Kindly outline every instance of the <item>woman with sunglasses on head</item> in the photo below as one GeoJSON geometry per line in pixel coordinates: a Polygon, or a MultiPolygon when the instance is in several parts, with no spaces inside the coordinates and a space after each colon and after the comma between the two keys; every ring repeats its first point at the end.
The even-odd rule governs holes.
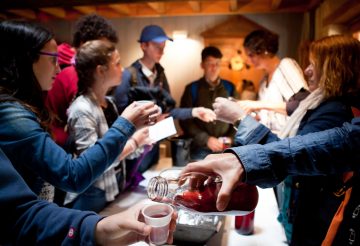
{"type": "Polygon", "coordinates": [[[74,159],[53,141],[47,131],[50,123],[50,116],[44,105],[43,95],[45,91],[49,90],[59,69],[56,59],[57,46],[52,34],[46,29],[36,25],[24,22],[8,21],[1,21],[0,26],[0,82],[0,146],[32,190],[43,199],[52,200],[53,194],[53,185],[67,191],[80,192],[84,190],[91,184],[109,167],[122,151],[126,142],[137,129],[149,124],[149,117],[153,115],[157,116],[158,107],[153,104],[131,104],[113,124],[107,133],[89,149],[74,159]]]}

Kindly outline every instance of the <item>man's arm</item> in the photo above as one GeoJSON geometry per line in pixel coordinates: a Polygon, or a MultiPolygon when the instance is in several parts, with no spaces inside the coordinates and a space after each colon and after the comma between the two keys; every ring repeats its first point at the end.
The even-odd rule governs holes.
{"type": "Polygon", "coordinates": [[[346,123],[341,127],[324,131],[286,139],[276,142],[264,145],[251,145],[234,148],[231,151],[237,155],[245,170],[245,182],[258,185],[264,187],[270,187],[275,185],[284,179],[286,175],[324,175],[333,174],[350,170],[360,171],[360,117],[356,117],[351,123],[346,123]]]}
{"type": "Polygon", "coordinates": [[[360,167],[360,117],[356,117],[351,123],[346,123],[341,127],[331,129],[324,131],[286,139],[265,145],[251,145],[226,149],[226,153],[207,156],[204,160],[188,164],[182,171],[183,175],[189,172],[197,172],[214,173],[222,177],[223,183],[217,199],[217,208],[221,211],[225,209],[230,198],[234,186],[240,181],[264,187],[273,187],[283,180],[288,175],[324,175],[344,172],[350,170],[359,171],[360,167]]]}

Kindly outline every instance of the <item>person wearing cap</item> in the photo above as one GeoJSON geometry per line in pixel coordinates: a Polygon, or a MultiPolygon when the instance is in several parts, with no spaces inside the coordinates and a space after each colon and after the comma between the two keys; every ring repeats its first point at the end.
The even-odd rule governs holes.
{"type": "MultiPolygon", "coordinates": [[[[208,46],[203,49],[201,53],[201,67],[205,74],[199,79],[187,85],[181,99],[180,107],[203,107],[212,108],[215,98],[220,97],[226,97],[239,98],[239,95],[236,90],[235,85],[231,82],[220,78],[222,52],[216,47],[212,46],[208,46]]],[[[192,141],[190,151],[190,158],[193,160],[203,159],[209,154],[223,151],[225,145],[230,145],[235,133],[235,131],[231,124],[218,121],[215,124],[203,122],[196,119],[188,119],[179,122],[186,136],[192,138],[192,141]]]]}
{"type": "MultiPolygon", "coordinates": [[[[120,113],[130,102],[128,95],[131,87],[140,86],[138,87],[160,88],[167,95],[171,97],[170,88],[164,69],[159,63],[164,53],[164,49],[167,41],[173,41],[159,25],[149,25],[144,27],[138,41],[143,52],[143,56],[130,65],[131,66],[124,70],[122,78],[122,83],[115,89],[114,94],[115,100],[120,113]]],[[[205,121],[211,121],[215,119],[214,111],[202,107],[174,108],[167,112],[163,112],[177,119],[187,119],[195,117],[205,121]]],[[[146,159],[144,157],[139,169],[141,172],[146,170],[150,165],[157,163],[159,156],[159,145],[156,143],[148,154],[146,159]]]]}

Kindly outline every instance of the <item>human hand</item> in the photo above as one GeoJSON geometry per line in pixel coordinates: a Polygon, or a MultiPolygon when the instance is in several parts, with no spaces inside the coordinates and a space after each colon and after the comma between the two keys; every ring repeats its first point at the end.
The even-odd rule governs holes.
{"type": "Polygon", "coordinates": [[[217,97],[213,105],[214,111],[218,120],[228,123],[232,124],[236,122],[238,120],[246,115],[244,111],[241,109],[237,103],[226,98],[221,97],[217,97]]]}
{"type": "Polygon", "coordinates": [[[219,192],[216,205],[218,210],[221,211],[225,210],[230,200],[232,192],[237,185],[243,178],[244,174],[244,170],[238,158],[234,154],[230,153],[223,153],[221,154],[213,154],[209,155],[203,160],[187,164],[181,172],[181,176],[183,176],[190,172],[197,172],[206,174],[210,176],[221,176],[222,180],[222,185],[219,192]]]}
{"type": "Polygon", "coordinates": [[[207,143],[207,147],[214,152],[219,152],[223,150],[223,142],[217,138],[210,136],[208,139],[207,143]]]}
{"type": "MultiPolygon", "coordinates": [[[[115,214],[105,218],[99,221],[95,229],[95,240],[97,245],[127,245],[135,243],[140,241],[144,241],[149,242],[148,236],[149,236],[152,228],[144,223],[144,219],[141,210],[145,204],[141,202],[120,213],[115,214]]],[[[175,210],[170,223],[169,230],[169,235],[167,243],[172,244],[173,238],[173,233],[176,227],[177,212],[175,210]]]]}
{"type": "Polygon", "coordinates": [[[144,103],[137,102],[135,101],[127,107],[125,109],[122,113],[121,116],[125,118],[134,124],[137,129],[142,127],[145,126],[150,125],[155,123],[157,118],[161,113],[158,106],[156,105],[152,102],[151,101],[144,103]]]}
{"type": "Polygon", "coordinates": [[[240,107],[244,110],[245,114],[249,114],[255,111],[257,111],[263,108],[262,103],[261,101],[243,100],[241,100],[237,102],[240,107]]]}
{"type": "Polygon", "coordinates": [[[133,134],[131,138],[136,142],[138,148],[144,145],[151,144],[152,144],[152,141],[149,136],[149,127],[145,127],[138,130],[133,134]]]}
{"type": "Polygon", "coordinates": [[[205,122],[211,122],[215,120],[216,118],[216,116],[213,110],[203,107],[197,107],[192,109],[192,116],[195,118],[197,118],[205,122]]]}

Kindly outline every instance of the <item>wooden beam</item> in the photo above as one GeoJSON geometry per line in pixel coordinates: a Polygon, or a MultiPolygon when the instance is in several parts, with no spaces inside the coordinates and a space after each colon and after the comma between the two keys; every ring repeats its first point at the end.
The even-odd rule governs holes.
{"type": "Polygon", "coordinates": [[[158,13],[160,14],[164,14],[166,9],[165,7],[165,3],[163,2],[151,2],[147,3],[150,7],[158,13]]]}
{"type": "Polygon", "coordinates": [[[96,13],[96,7],[94,6],[75,6],[72,8],[83,14],[88,15],[86,14],[96,13]]]}
{"type": "Polygon", "coordinates": [[[229,0],[229,9],[232,13],[233,12],[238,10],[238,0],[229,0]]]}
{"type": "Polygon", "coordinates": [[[48,14],[59,18],[63,18],[63,20],[66,16],[66,11],[62,8],[40,8],[40,10],[48,14]]]}
{"type": "MultiPolygon", "coordinates": [[[[83,6],[101,4],[101,5],[112,4],[128,4],[145,3],[145,4],[149,2],[149,0],[98,0],[100,1],[88,0],[34,0],[0,0],[0,9],[10,9],[10,8],[14,9],[39,8],[56,7],[60,6],[64,8],[76,6],[83,6]]],[[[181,2],[185,3],[190,0],[151,0],[152,3],[160,3],[177,2],[181,2]]],[[[211,2],[214,0],[199,0],[205,2],[211,2]]]]}
{"type": "Polygon", "coordinates": [[[360,16],[360,0],[348,0],[327,16],[323,21],[323,25],[336,24],[346,24],[350,21],[360,16]]]}
{"type": "Polygon", "coordinates": [[[129,7],[125,4],[111,4],[107,6],[110,6],[108,7],[120,13],[121,14],[126,15],[130,15],[131,12],[129,7]]]}
{"type": "Polygon", "coordinates": [[[0,13],[0,19],[7,19],[8,18],[6,14],[2,13],[0,13]]]}
{"type": "Polygon", "coordinates": [[[188,1],[188,3],[193,11],[194,12],[198,13],[201,12],[201,2],[199,1],[188,1]]]}
{"type": "Polygon", "coordinates": [[[20,9],[9,9],[11,10],[7,10],[7,12],[11,13],[24,18],[29,19],[36,19],[37,17],[36,13],[34,13],[36,12],[32,10],[20,9]]]}
{"type": "Polygon", "coordinates": [[[282,1],[283,0],[272,0],[271,3],[271,9],[274,10],[278,9],[282,1]]]}

